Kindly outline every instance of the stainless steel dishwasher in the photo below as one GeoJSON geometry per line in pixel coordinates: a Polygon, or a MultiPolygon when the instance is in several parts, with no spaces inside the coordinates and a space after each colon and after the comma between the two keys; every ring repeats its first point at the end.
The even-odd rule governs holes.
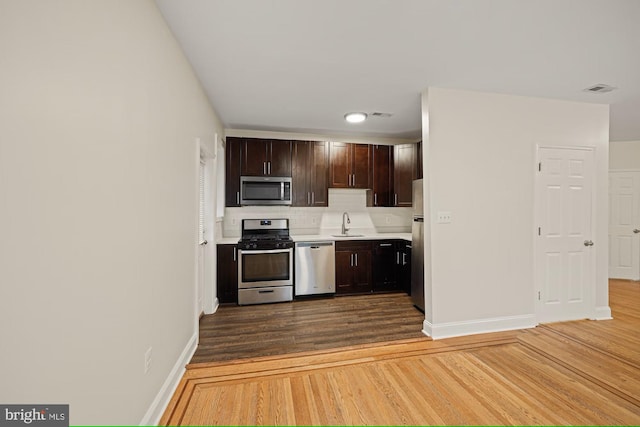
{"type": "Polygon", "coordinates": [[[310,295],[335,293],[335,242],[331,241],[321,241],[317,242],[295,242],[295,295],[310,295]]]}

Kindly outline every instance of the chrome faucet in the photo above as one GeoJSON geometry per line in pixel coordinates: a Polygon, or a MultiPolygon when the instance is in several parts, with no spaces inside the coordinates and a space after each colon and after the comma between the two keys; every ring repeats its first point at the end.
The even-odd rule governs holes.
{"type": "Polygon", "coordinates": [[[341,234],[346,235],[349,230],[350,229],[346,228],[346,224],[349,224],[350,224],[350,219],[348,214],[346,211],[343,213],[342,220],[342,229],[341,234]],[[345,222],[345,216],[346,218],[346,223],[345,222]]]}

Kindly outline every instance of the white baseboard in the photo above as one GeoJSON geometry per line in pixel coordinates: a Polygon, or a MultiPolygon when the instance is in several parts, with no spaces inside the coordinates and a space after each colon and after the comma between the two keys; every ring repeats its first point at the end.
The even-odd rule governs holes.
{"type": "Polygon", "coordinates": [[[595,315],[593,319],[594,320],[608,320],[613,319],[610,307],[608,306],[600,306],[595,308],[595,315]]]}
{"type": "Polygon", "coordinates": [[[422,332],[426,335],[434,339],[439,339],[493,332],[498,332],[511,330],[533,328],[537,323],[534,315],[522,315],[520,316],[511,316],[458,322],[454,322],[434,324],[425,320],[423,323],[423,328],[422,332]]]}
{"type": "Polygon", "coordinates": [[[140,425],[148,426],[149,425],[158,425],[159,422],[182,378],[185,371],[185,366],[188,364],[196,350],[198,341],[198,331],[196,331],[187,344],[156,396],[140,423],[140,425]]]}
{"type": "Polygon", "coordinates": [[[211,313],[207,313],[209,314],[212,314],[216,312],[219,307],[219,299],[216,297],[214,300],[213,307],[211,313]]]}

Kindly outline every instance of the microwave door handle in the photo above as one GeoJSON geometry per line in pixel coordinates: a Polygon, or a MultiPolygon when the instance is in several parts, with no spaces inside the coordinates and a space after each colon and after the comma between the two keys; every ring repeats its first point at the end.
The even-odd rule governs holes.
{"type": "Polygon", "coordinates": [[[285,192],[285,184],[282,180],[280,183],[280,200],[284,200],[285,192]]]}

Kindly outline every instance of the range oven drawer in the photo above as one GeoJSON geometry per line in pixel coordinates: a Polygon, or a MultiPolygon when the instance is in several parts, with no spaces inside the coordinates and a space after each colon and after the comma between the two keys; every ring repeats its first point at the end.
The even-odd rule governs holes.
{"type": "Polygon", "coordinates": [[[278,286],[274,287],[267,287],[244,289],[238,289],[238,305],[244,305],[280,302],[293,301],[293,286],[278,286]]]}

